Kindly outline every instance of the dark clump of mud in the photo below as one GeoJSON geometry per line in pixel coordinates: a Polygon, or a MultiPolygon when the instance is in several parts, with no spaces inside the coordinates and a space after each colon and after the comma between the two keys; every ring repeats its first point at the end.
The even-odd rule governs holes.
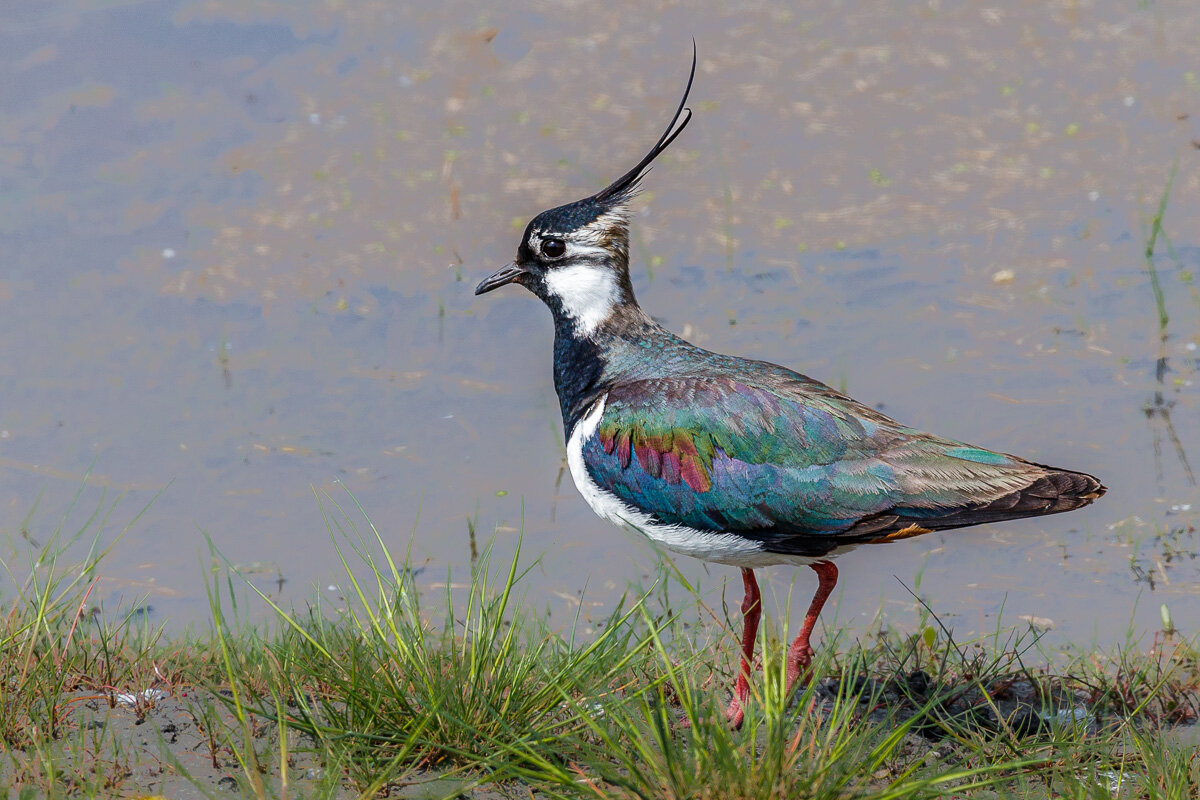
{"type": "MultiPolygon", "coordinates": [[[[983,735],[1008,733],[1020,737],[1046,734],[1061,726],[1080,727],[1094,734],[1104,722],[1104,716],[1094,710],[1080,692],[1073,692],[1062,686],[1051,686],[1026,676],[1008,676],[988,681],[989,685],[968,681],[959,684],[938,682],[921,668],[887,681],[861,675],[851,683],[852,689],[869,718],[883,720],[886,714],[891,720],[906,720],[916,716],[912,729],[915,734],[929,742],[938,742],[967,732],[983,735]]],[[[817,693],[826,703],[836,700],[841,683],[829,677],[819,683],[817,693]]]]}

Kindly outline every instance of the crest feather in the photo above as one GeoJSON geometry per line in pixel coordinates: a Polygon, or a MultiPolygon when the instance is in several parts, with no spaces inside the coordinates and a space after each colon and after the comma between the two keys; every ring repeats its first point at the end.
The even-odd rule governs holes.
{"type": "Polygon", "coordinates": [[[691,109],[685,107],[695,75],[697,63],[697,47],[693,38],[693,60],[686,88],[675,115],[658,141],[638,164],[607,187],[588,199],[606,205],[623,203],[636,194],[641,179],[649,169],[651,164],[684,130],[692,117],[691,109]]]}

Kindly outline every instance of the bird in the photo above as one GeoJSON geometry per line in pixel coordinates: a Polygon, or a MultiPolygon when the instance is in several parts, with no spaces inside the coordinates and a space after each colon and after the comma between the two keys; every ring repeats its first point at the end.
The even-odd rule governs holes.
{"type": "Polygon", "coordinates": [[[642,533],[669,551],[740,569],[744,592],[740,665],[726,713],[727,724],[737,729],[744,721],[762,602],[755,569],[781,564],[811,567],[819,584],[797,635],[786,652],[787,693],[807,682],[814,652],[809,640],[820,613],[839,579],[832,559],[862,545],[888,543],[932,532],[1069,511],[1089,505],[1107,490],[1097,478],[923,432],[902,424],[816,380],[777,364],[711,352],[688,342],[663,327],[639,306],[631,284],[629,245],[631,203],[653,161],[677,139],[693,116],[686,104],[696,73],[696,46],[684,95],[668,127],[642,160],[598,193],[538,214],[526,226],[514,260],[477,284],[476,296],[513,283],[528,289],[549,308],[554,322],[553,372],[565,433],[568,467],[580,495],[601,518],[642,533]]]}

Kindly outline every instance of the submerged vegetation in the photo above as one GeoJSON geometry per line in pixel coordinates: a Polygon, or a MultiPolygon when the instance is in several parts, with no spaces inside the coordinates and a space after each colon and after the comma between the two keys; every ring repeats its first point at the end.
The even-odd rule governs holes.
{"type": "MultiPolygon", "coordinates": [[[[634,590],[602,620],[582,620],[557,630],[523,609],[521,580],[533,565],[518,553],[503,564],[484,547],[465,596],[420,592],[408,559],[396,556],[364,514],[323,497],[332,545],[346,570],[344,602],[292,612],[272,605],[275,621],[263,627],[241,623],[245,585],[214,550],[210,634],[178,643],[130,616],[88,613],[87,599],[102,553],[93,543],[83,564],[62,567],[63,540],[44,544],[29,575],[6,601],[0,637],[0,784],[25,794],[103,796],[184,786],[201,795],[236,787],[255,796],[627,797],[632,798],[1193,797],[1200,788],[1200,760],[1186,740],[1199,713],[1200,665],[1194,643],[1175,633],[1160,634],[1147,651],[1130,644],[1112,654],[1047,654],[1033,632],[1000,632],[979,641],[960,642],[936,620],[909,638],[888,631],[820,653],[814,682],[791,699],[784,697],[782,626],[768,639],[744,728],[734,733],[724,723],[722,692],[733,664],[712,665],[716,639],[730,634],[703,602],[665,562],[651,585],[634,590]],[[176,725],[156,725],[140,749],[132,732],[169,703],[193,730],[186,749],[176,725]]],[[[102,509],[85,532],[97,536],[102,509]]]]}

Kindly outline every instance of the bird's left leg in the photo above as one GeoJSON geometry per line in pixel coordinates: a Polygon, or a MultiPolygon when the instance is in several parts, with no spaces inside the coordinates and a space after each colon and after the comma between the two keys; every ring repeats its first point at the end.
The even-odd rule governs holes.
{"type": "Polygon", "coordinates": [[[814,651],[809,643],[809,639],[821,610],[836,584],[839,572],[832,562],[825,561],[813,563],[809,565],[818,575],[819,585],[804,620],[801,630],[789,649],[787,661],[787,692],[790,693],[796,682],[802,678],[807,682],[809,668],[814,651]]]}
{"type": "Polygon", "coordinates": [[[761,615],[761,594],[753,570],[744,567],[741,571],[745,590],[745,595],[741,608],[743,615],[743,626],[741,665],[734,689],[732,698],[726,714],[728,722],[733,729],[740,728],[744,717],[744,707],[749,698],[749,680],[754,658],[755,643],[761,615]]]}

